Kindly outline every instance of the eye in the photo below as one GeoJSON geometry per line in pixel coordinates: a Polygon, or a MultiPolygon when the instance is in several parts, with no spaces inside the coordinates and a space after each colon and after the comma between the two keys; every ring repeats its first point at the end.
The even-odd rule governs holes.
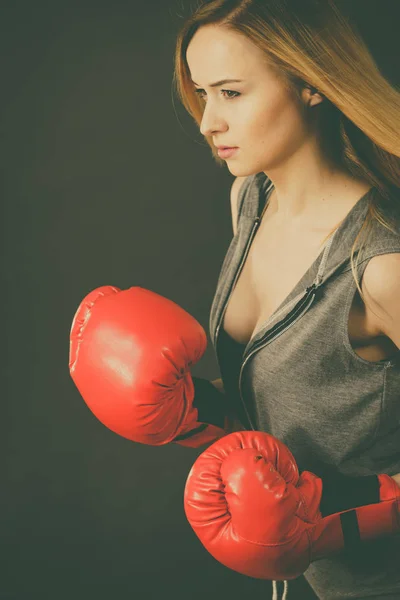
{"type": "MultiPolygon", "coordinates": [[[[231,100],[229,99],[233,99],[241,95],[239,92],[231,91],[233,90],[221,90],[221,93],[232,94],[234,94],[234,96],[229,96],[225,99],[231,100]]],[[[204,96],[205,92],[204,90],[199,88],[200,89],[195,89],[195,93],[198,94],[201,99],[205,99],[204,96]]]]}

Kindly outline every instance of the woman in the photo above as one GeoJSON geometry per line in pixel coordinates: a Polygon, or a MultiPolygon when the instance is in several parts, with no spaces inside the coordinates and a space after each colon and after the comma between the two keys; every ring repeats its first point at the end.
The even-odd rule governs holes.
{"type": "MultiPolygon", "coordinates": [[[[400,462],[400,314],[397,306],[400,292],[400,136],[400,94],[384,79],[357,31],[332,0],[263,0],[216,0],[201,3],[179,33],[176,49],[175,81],[182,103],[197,123],[219,165],[226,164],[235,178],[231,195],[234,236],[222,266],[210,315],[210,332],[223,377],[213,383],[228,396],[244,429],[268,432],[286,444],[296,458],[300,471],[308,470],[321,476],[327,472],[355,477],[386,473],[399,482],[400,462]]],[[[400,598],[400,538],[395,536],[367,544],[358,555],[338,555],[312,563],[304,575],[319,598],[400,598]]]]}

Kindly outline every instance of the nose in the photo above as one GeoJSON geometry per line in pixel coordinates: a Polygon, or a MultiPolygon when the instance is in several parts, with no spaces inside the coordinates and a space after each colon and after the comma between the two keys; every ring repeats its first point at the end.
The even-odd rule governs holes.
{"type": "Polygon", "coordinates": [[[205,107],[203,114],[202,120],[200,126],[200,131],[203,136],[213,136],[218,132],[222,132],[227,130],[227,126],[225,121],[217,114],[215,108],[212,110],[209,102],[205,107]]]}

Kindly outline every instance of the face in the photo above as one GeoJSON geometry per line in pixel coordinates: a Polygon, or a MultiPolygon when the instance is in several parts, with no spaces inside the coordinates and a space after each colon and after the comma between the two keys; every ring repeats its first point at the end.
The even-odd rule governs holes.
{"type": "Polygon", "coordinates": [[[206,102],[200,130],[204,136],[210,136],[216,146],[224,145],[238,148],[232,157],[225,159],[232,174],[236,176],[243,176],[263,171],[268,172],[289,159],[307,140],[311,133],[310,124],[306,121],[304,107],[307,103],[318,104],[318,94],[311,100],[310,90],[304,89],[304,106],[299,98],[287,90],[283,81],[271,66],[266,61],[265,55],[245,37],[214,25],[206,25],[197,30],[188,47],[186,56],[192,80],[198,85],[193,84],[206,102]],[[241,83],[229,83],[216,87],[210,87],[210,84],[225,79],[239,79],[241,83]]]}

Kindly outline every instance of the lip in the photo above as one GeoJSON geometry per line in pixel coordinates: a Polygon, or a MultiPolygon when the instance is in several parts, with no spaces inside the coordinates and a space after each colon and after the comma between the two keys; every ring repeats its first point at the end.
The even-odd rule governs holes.
{"type": "Polygon", "coordinates": [[[239,147],[228,147],[230,148],[225,147],[221,147],[219,148],[218,149],[218,155],[222,158],[228,158],[234,154],[238,148],[239,147]]]}

